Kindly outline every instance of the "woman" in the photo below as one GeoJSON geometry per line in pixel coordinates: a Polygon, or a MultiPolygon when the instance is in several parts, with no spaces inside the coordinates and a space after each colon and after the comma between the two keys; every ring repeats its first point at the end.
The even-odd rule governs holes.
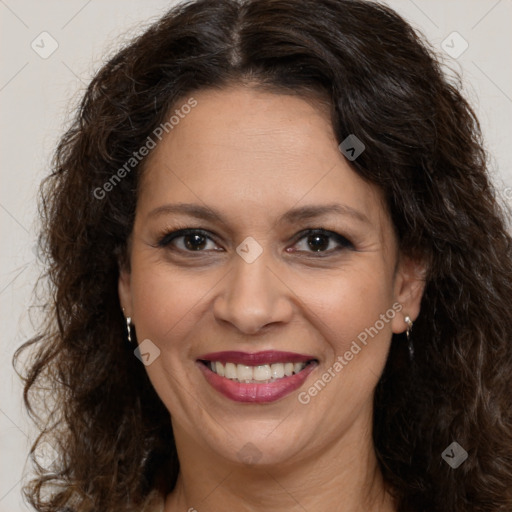
{"type": "Polygon", "coordinates": [[[360,0],[200,0],[174,8],[105,65],[90,84],[75,122],[58,147],[53,174],[44,182],[42,210],[51,295],[49,320],[40,336],[28,343],[36,352],[26,377],[25,400],[30,408],[45,403],[32,392],[49,393],[55,403],[38,443],[49,442],[58,454],[50,470],[43,469],[25,492],[37,510],[109,511],[239,510],[442,511],[507,511],[512,510],[511,325],[508,308],[512,295],[511,239],[488,176],[477,118],[456,87],[444,77],[434,55],[406,22],[386,6],[360,0]]]}

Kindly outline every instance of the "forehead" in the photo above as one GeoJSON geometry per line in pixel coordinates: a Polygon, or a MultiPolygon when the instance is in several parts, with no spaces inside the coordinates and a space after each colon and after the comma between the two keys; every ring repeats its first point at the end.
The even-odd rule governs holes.
{"type": "MultiPolygon", "coordinates": [[[[381,222],[385,208],[381,193],[376,186],[368,183],[356,174],[340,152],[331,124],[328,109],[320,103],[296,96],[266,92],[248,87],[239,86],[218,90],[202,90],[192,96],[198,104],[180,117],[179,121],[163,138],[147,159],[141,184],[137,208],[144,210],[171,202],[192,202],[214,205],[231,216],[247,210],[259,218],[275,215],[284,208],[302,205],[340,202],[355,209],[361,210],[375,222],[381,222]]],[[[178,102],[173,111],[181,109],[178,102]]]]}

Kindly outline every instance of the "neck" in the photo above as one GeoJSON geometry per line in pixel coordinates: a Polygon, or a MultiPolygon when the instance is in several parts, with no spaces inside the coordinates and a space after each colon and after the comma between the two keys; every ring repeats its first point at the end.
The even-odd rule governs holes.
{"type": "Polygon", "coordinates": [[[335,443],[329,443],[322,452],[304,456],[299,454],[290,461],[269,465],[247,465],[228,460],[212,452],[205,452],[179,425],[173,425],[180,463],[180,473],[174,490],[168,495],[165,506],[165,512],[170,512],[174,510],[220,512],[231,509],[246,512],[269,510],[277,512],[306,510],[310,512],[329,510],[339,512],[396,512],[395,504],[386,489],[377,462],[368,429],[361,429],[361,425],[354,425],[335,443]]]}

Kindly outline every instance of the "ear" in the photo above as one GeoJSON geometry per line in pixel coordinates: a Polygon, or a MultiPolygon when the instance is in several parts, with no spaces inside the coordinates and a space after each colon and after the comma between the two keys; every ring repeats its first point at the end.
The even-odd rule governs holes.
{"type": "Polygon", "coordinates": [[[124,265],[120,265],[119,271],[118,288],[118,292],[120,303],[126,317],[131,317],[133,310],[132,306],[131,289],[131,274],[128,268],[124,265]]]}
{"type": "Polygon", "coordinates": [[[402,307],[400,314],[396,315],[392,321],[392,331],[395,333],[403,333],[407,328],[407,324],[404,319],[408,315],[414,323],[419,314],[421,302],[425,286],[426,272],[426,265],[424,262],[400,255],[394,283],[394,297],[395,301],[400,303],[402,307]]]}

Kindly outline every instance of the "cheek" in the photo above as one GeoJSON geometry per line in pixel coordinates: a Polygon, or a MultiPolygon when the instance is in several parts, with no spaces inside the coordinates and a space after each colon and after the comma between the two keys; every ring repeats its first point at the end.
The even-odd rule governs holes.
{"type": "Polygon", "coordinates": [[[164,341],[171,339],[179,340],[187,332],[202,306],[208,298],[208,291],[214,287],[215,282],[207,277],[207,273],[200,276],[175,271],[161,263],[154,265],[147,265],[140,268],[135,267],[132,272],[132,284],[134,313],[137,329],[137,334],[149,338],[163,350],[172,347],[164,341]]]}
{"type": "Polygon", "coordinates": [[[138,339],[149,338],[162,350],[168,348],[163,341],[171,336],[175,337],[187,322],[187,318],[193,314],[193,308],[199,305],[209,283],[205,273],[203,279],[192,277],[192,273],[178,271],[168,264],[161,260],[155,260],[153,255],[143,250],[134,250],[132,254],[131,279],[131,288],[133,308],[133,315],[138,339]]]}
{"type": "Polygon", "coordinates": [[[354,418],[363,406],[371,403],[371,397],[384,368],[388,353],[392,334],[392,319],[397,313],[393,308],[392,279],[385,279],[389,273],[383,267],[376,264],[362,270],[340,273],[339,279],[324,280],[309,297],[309,307],[312,312],[316,328],[324,342],[323,354],[325,359],[311,385],[299,397],[302,404],[309,403],[318,415],[325,415],[331,420],[333,425],[338,424],[341,406],[348,421],[354,418]]]}
{"type": "Polygon", "coordinates": [[[364,341],[364,334],[377,324],[377,330],[382,333],[383,337],[389,337],[391,330],[391,320],[396,312],[392,309],[393,297],[392,280],[388,269],[382,264],[375,262],[371,265],[367,265],[363,268],[346,269],[334,276],[296,280],[301,286],[296,286],[294,291],[303,298],[305,304],[311,312],[311,322],[316,324],[326,339],[337,353],[342,353],[349,349],[351,342],[359,337],[364,341]],[[380,315],[385,315],[389,315],[382,320],[380,315]]]}
{"type": "Polygon", "coordinates": [[[346,425],[350,424],[360,412],[363,407],[371,408],[373,392],[385,366],[392,334],[392,319],[398,314],[394,307],[389,285],[383,280],[366,279],[360,274],[357,279],[342,279],[337,283],[323,289],[329,291],[324,294],[318,292],[311,297],[310,306],[317,319],[314,324],[326,342],[325,359],[317,374],[310,384],[298,397],[299,402],[308,407],[313,416],[323,417],[328,425],[333,426],[326,429],[334,436],[341,422],[346,425]],[[341,290],[337,284],[342,284],[341,290]]]}
{"type": "Polygon", "coordinates": [[[184,393],[182,389],[190,387],[189,380],[192,366],[195,364],[189,353],[195,348],[191,334],[197,332],[198,317],[204,316],[201,308],[208,302],[208,291],[214,287],[216,281],[210,279],[207,273],[194,276],[190,273],[175,270],[164,263],[136,257],[133,259],[131,281],[133,302],[134,320],[138,342],[148,339],[157,346],[160,352],[158,358],[151,364],[146,367],[147,374],[159,396],[172,414],[182,417],[189,406],[186,401],[191,399],[189,393],[184,393]]]}

